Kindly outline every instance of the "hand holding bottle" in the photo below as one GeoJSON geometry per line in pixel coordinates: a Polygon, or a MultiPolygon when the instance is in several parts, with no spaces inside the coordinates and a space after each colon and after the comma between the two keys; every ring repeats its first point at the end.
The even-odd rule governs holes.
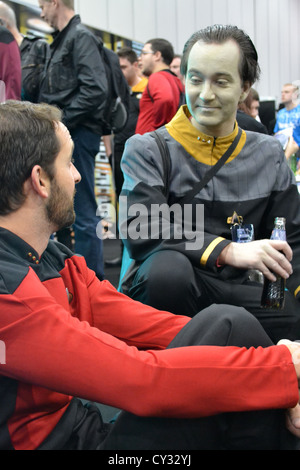
{"type": "MultiPolygon", "coordinates": [[[[273,273],[275,276],[275,281],[271,281],[265,277],[264,284],[261,301],[261,308],[281,309],[284,307],[285,297],[285,293],[286,277],[279,274],[273,273]]],[[[271,240],[277,240],[286,241],[285,218],[281,217],[277,217],[274,222],[274,228],[271,235],[271,240]]]]}
{"type": "Polygon", "coordinates": [[[246,243],[238,243],[232,242],[224,248],[219,257],[218,262],[221,265],[228,265],[242,269],[256,269],[262,272],[263,275],[272,281],[276,280],[274,273],[286,279],[293,273],[291,262],[293,254],[291,249],[287,242],[279,240],[273,240],[265,239],[246,243]]]}

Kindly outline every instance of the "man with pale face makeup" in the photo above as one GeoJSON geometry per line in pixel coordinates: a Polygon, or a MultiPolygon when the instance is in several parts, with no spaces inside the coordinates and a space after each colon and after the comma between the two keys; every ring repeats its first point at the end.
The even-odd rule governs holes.
{"type": "Polygon", "coordinates": [[[186,103],[169,123],[158,131],[167,144],[170,154],[170,165],[167,182],[166,173],[155,142],[151,135],[135,136],[128,141],[123,158],[124,181],[120,207],[121,232],[128,257],[124,262],[120,289],[135,299],[158,308],[164,308],[176,314],[185,313],[191,316],[211,304],[224,302],[243,306],[257,317],[274,342],[282,335],[296,339],[300,334],[300,209],[297,187],[280,145],[273,137],[243,130],[239,137],[236,116],[238,104],[244,100],[259,75],[257,52],[250,38],[236,27],[215,25],[195,33],[185,45],[181,66],[186,85],[186,103]],[[257,270],[273,282],[275,273],[285,278],[287,286],[285,309],[279,312],[262,310],[260,306],[262,285],[249,279],[250,270],[257,270]],[[173,221],[171,213],[154,211],[154,207],[171,208],[175,212],[176,205],[204,176],[219,160],[236,138],[238,143],[226,162],[213,178],[181,208],[179,220],[173,221]],[[254,224],[255,240],[248,243],[232,242],[231,226],[236,216],[246,224],[254,224]],[[287,242],[271,241],[270,236],[277,216],[286,218],[287,242]],[[143,217],[132,209],[140,204],[145,208],[143,217]],[[138,221],[139,226],[141,236],[132,230],[138,221]],[[203,208],[204,217],[197,217],[198,208],[203,208]],[[194,234],[194,247],[190,242],[190,235],[194,234]],[[188,233],[184,229],[187,222],[191,228],[188,233]],[[162,231],[164,224],[170,231],[162,231]]]}

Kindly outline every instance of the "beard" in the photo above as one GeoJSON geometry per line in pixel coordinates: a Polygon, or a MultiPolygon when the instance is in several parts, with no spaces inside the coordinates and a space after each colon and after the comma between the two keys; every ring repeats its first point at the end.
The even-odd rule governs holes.
{"type": "Polygon", "coordinates": [[[60,187],[54,179],[51,185],[51,194],[47,203],[46,208],[47,217],[50,224],[54,226],[56,231],[60,230],[64,228],[72,226],[75,220],[74,202],[74,198],[75,192],[72,198],[68,195],[64,189],[60,187]]]}
{"type": "Polygon", "coordinates": [[[143,75],[148,78],[151,76],[152,72],[150,70],[146,69],[142,70],[143,75]]]}
{"type": "Polygon", "coordinates": [[[142,74],[146,77],[150,77],[152,73],[152,67],[148,66],[148,68],[146,65],[146,67],[142,69],[142,74]]]}

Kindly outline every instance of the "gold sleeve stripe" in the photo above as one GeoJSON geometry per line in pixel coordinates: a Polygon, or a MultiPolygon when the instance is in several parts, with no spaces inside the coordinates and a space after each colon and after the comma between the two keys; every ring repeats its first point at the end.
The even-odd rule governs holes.
{"type": "Polygon", "coordinates": [[[217,245],[225,239],[222,237],[218,237],[209,245],[203,254],[200,260],[200,264],[203,266],[205,266],[209,257],[217,245]]]}
{"type": "Polygon", "coordinates": [[[294,295],[296,297],[300,290],[300,286],[295,290],[294,295]]]}

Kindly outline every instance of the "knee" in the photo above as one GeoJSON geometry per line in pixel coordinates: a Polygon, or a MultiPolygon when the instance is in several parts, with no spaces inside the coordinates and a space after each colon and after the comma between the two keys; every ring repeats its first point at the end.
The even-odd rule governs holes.
{"type": "Polygon", "coordinates": [[[139,276],[140,274],[140,279],[147,281],[147,289],[150,290],[164,292],[171,290],[173,294],[186,292],[193,281],[194,275],[194,271],[192,265],[188,259],[184,254],[174,251],[169,250],[159,252],[152,255],[144,262],[140,269],[139,276]]]}
{"type": "Polygon", "coordinates": [[[232,345],[242,347],[256,347],[261,346],[266,347],[272,344],[270,339],[265,332],[256,318],[252,314],[242,307],[224,304],[214,304],[200,312],[198,320],[201,325],[201,330],[205,331],[209,334],[212,330],[218,337],[222,337],[225,342],[219,345],[226,346],[232,345]]]}
{"type": "Polygon", "coordinates": [[[189,316],[193,316],[198,311],[195,299],[197,296],[197,287],[193,268],[188,259],[183,254],[172,251],[163,251],[154,254],[147,259],[141,266],[135,278],[129,294],[133,298],[153,307],[171,312],[177,314],[185,314],[189,316]]]}

